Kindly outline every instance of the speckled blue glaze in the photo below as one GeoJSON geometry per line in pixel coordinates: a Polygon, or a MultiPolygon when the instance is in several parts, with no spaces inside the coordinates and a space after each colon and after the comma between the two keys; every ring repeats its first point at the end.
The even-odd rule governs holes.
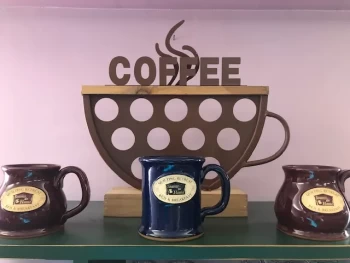
{"type": "Polygon", "coordinates": [[[212,164],[202,167],[205,159],[201,157],[171,156],[152,156],[148,157],[142,157],[139,159],[143,167],[142,188],[142,221],[139,229],[139,233],[148,237],[166,239],[189,238],[201,235],[203,232],[202,223],[206,215],[212,215],[220,213],[225,209],[229,201],[230,193],[230,184],[229,177],[220,166],[212,164]],[[153,192],[152,187],[153,183],[158,179],[172,174],[188,176],[195,181],[197,188],[195,195],[187,202],[176,204],[172,204],[164,202],[158,199],[153,192]],[[201,209],[201,184],[205,176],[209,171],[213,171],[217,172],[221,179],[223,191],[222,200],[214,207],[201,209]]]}

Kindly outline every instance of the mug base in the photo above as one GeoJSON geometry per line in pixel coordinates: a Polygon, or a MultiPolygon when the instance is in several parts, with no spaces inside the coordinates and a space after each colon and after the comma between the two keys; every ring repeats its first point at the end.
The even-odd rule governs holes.
{"type": "Polygon", "coordinates": [[[1,230],[0,228],[0,238],[17,239],[33,238],[38,237],[45,236],[63,230],[64,226],[63,225],[59,225],[51,228],[45,229],[39,229],[20,231],[11,231],[1,230]]]}
{"type": "Polygon", "coordinates": [[[152,240],[153,241],[170,242],[181,242],[193,240],[201,237],[205,234],[203,233],[201,233],[197,235],[189,237],[173,238],[167,238],[157,237],[141,234],[143,233],[138,232],[140,236],[146,239],[152,240]]]}
{"type": "Polygon", "coordinates": [[[279,224],[277,224],[277,229],[285,234],[295,237],[303,239],[318,241],[339,241],[348,239],[349,237],[347,230],[342,231],[344,232],[336,233],[323,233],[309,232],[293,229],[291,229],[279,224]]]}

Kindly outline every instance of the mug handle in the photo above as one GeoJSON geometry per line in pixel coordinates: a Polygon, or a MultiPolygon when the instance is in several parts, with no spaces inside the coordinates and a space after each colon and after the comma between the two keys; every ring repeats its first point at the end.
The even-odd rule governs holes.
{"type": "MultiPolygon", "coordinates": [[[[349,204],[347,200],[346,201],[345,192],[345,182],[350,176],[350,170],[342,170],[338,172],[337,176],[337,180],[338,186],[342,192],[344,197],[344,199],[348,205],[349,207],[349,204]]],[[[347,227],[348,228],[350,228],[350,222],[347,227]]]]}
{"type": "Polygon", "coordinates": [[[55,185],[57,188],[62,189],[63,187],[63,181],[66,175],[70,173],[76,174],[80,182],[82,191],[82,199],[79,205],[72,209],[64,213],[61,219],[61,224],[65,223],[67,219],[72,217],[76,215],[86,208],[90,200],[90,188],[87,176],[86,175],[80,168],[73,166],[69,166],[60,170],[55,185]]]}
{"type": "Polygon", "coordinates": [[[283,118],[279,115],[272,112],[267,112],[266,116],[269,117],[277,119],[282,125],[284,129],[285,135],[285,139],[280,149],[274,154],[269,157],[263,159],[251,161],[247,161],[242,167],[247,167],[259,165],[267,163],[272,161],[276,159],[281,156],[286,149],[289,143],[290,139],[290,130],[288,124],[284,118],[283,118]]]}
{"type": "Polygon", "coordinates": [[[211,207],[206,207],[201,209],[201,221],[203,222],[206,216],[209,215],[213,215],[221,213],[227,206],[229,202],[230,196],[230,179],[226,172],[225,171],[221,166],[214,164],[209,164],[205,166],[204,166],[202,170],[202,172],[201,183],[202,183],[205,177],[208,172],[213,171],[217,173],[219,175],[221,182],[222,189],[221,194],[221,199],[215,206],[211,207]]]}
{"type": "Polygon", "coordinates": [[[344,194],[345,192],[345,186],[344,184],[347,178],[348,179],[350,176],[350,170],[342,170],[338,173],[337,177],[338,175],[338,185],[340,189],[344,194]]]}

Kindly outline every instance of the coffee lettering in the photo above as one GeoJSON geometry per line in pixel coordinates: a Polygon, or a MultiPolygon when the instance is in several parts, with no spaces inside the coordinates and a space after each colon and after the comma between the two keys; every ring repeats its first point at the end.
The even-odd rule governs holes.
{"type": "Polygon", "coordinates": [[[231,86],[240,85],[240,79],[236,78],[230,78],[230,74],[239,74],[239,69],[237,68],[230,68],[230,65],[235,64],[240,64],[240,58],[230,57],[226,57],[222,58],[222,85],[225,86],[233,85],[231,86]]]}
{"type": "Polygon", "coordinates": [[[109,74],[110,78],[114,84],[119,85],[125,85],[129,82],[130,78],[130,74],[123,74],[125,75],[121,78],[118,78],[116,69],[117,69],[118,64],[123,64],[121,65],[125,68],[130,68],[130,63],[127,58],[120,56],[113,58],[111,62],[110,63],[109,70],[109,74]]]}
{"type": "MultiPolygon", "coordinates": [[[[200,76],[200,85],[205,86],[215,86],[220,85],[220,80],[218,76],[211,76],[209,79],[209,75],[217,75],[219,67],[220,61],[219,57],[205,57],[201,58],[191,57],[181,57],[179,60],[175,57],[159,57],[159,84],[163,86],[168,85],[167,80],[168,77],[172,77],[173,81],[179,74],[179,84],[183,86],[187,86],[187,80],[196,74],[195,65],[200,64],[199,72],[200,76]]],[[[148,86],[152,85],[156,78],[157,67],[153,59],[149,57],[144,56],[137,59],[133,68],[134,75],[137,82],[143,86],[148,86]],[[141,70],[143,65],[148,66],[149,72],[147,78],[143,78],[141,70]]],[[[236,57],[223,57],[221,61],[221,85],[225,86],[230,85],[240,85],[240,78],[230,78],[230,75],[239,74],[239,69],[236,67],[229,67],[232,65],[236,65],[241,63],[240,58],[236,57]]],[[[122,56],[117,56],[111,60],[109,67],[109,75],[112,82],[117,86],[127,85],[130,80],[130,74],[124,74],[118,77],[117,71],[121,66],[125,69],[132,69],[128,59],[122,56]]]]}
{"type": "Polygon", "coordinates": [[[211,74],[217,74],[217,68],[208,68],[209,63],[210,64],[215,65],[219,64],[219,58],[217,58],[211,57],[213,58],[207,57],[203,57],[202,59],[201,57],[200,70],[201,74],[200,75],[200,85],[203,86],[215,86],[219,85],[219,79],[217,78],[210,78],[209,80],[208,75],[211,74]]]}
{"type": "Polygon", "coordinates": [[[154,61],[149,57],[142,57],[138,59],[135,64],[134,71],[135,78],[136,80],[140,85],[147,86],[151,85],[154,81],[156,77],[156,66],[154,61]],[[142,67],[143,65],[147,65],[149,70],[149,73],[147,78],[143,78],[142,73],[142,67]]]}
{"type": "Polygon", "coordinates": [[[177,59],[174,57],[160,57],[159,62],[159,82],[161,86],[163,86],[167,85],[167,77],[170,76],[174,76],[176,75],[176,71],[175,70],[174,65],[177,65],[177,59]],[[172,65],[171,68],[167,68],[167,65],[172,65]]]}
{"type": "Polygon", "coordinates": [[[198,63],[198,59],[194,58],[190,58],[188,57],[186,58],[180,58],[180,85],[185,86],[187,85],[187,78],[189,77],[193,77],[196,73],[196,71],[194,67],[192,67],[198,63]]]}

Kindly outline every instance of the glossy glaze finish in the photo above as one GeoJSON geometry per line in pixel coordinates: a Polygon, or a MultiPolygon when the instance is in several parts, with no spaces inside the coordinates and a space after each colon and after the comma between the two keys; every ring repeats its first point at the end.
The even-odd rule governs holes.
{"type": "MultiPolygon", "coordinates": [[[[156,239],[176,241],[186,240],[199,237],[203,234],[202,224],[204,220],[205,216],[217,214],[223,211],[226,207],[229,201],[230,193],[230,184],[229,177],[221,167],[217,165],[208,165],[202,168],[205,159],[200,157],[166,156],[154,157],[141,157],[140,161],[143,167],[142,194],[142,222],[138,232],[145,237],[156,239]],[[182,203],[170,203],[159,200],[153,190],[153,184],[159,180],[172,175],[182,175],[187,177],[194,181],[196,186],[196,190],[192,198],[182,203]],[[218,204],[214,207],[201,209],[201,184],[209,171],[215,171],[220,176],[223,188],[222,197],[218,204]]],[[[188,190],[186,190],[183,196],[188,195],[188,190]]]]}
{"type": "MultiPolygon", "coordinates": [[[[344,182],[350,175],[350,171],[342,170],[338,167],[314,165],[288,165],[283,167],[285,178],[284,182],[278,193],[275,203],[275,211],[278,221],[278,229],[286,233],[297,237],[315,240],[342,240],[349,237],[348,233],[346,229],[349,223],[349,206],[344,195],[344,182]],[[303,193],[311,189],[322,189],[333,190],[339,197],[341,206],[332,213],[317,212],[306,207],[302,200],[303,193]]],[[[319,198],[320,194],[311,196],[315,199],[312,207],[319,209],[333,209],[337,204],[332,201],[328,204],[317,204],[316,198],[319,198]]],[[[335,199],[334,197],[321,194],[321,198],[328,198],[335,199]]]]}
{"type": "MultiPolygon", "coordinates": [[[[59,165],[45,164],[24,164],[22,165],[7,165],[2,167],[4,174],[4,180],[0,190],[0,196],[4,196],[9,191],[17,189],[41,189],[36,191],[42,192],[44,203],[34,210],[18,212],[10,211],[3,208],[4,199],[0,199],[0,235],[4,237],[12,237],[25,238],[45,235],[61,229],[68,218],[72,217],[81,212],[87,205],[90,199],[90,189],[87,177],[83,171],[76,167],[71,166],[61,169],[59,165]],[[82,200],[79,205],[71,210],[67,211],[67,204],[65,195],[62,189],[64,177],[69,173],[73,173],[78,176],[82,190],[82,200]]],[[[16,197],[12,194],[7,197],[9,201],[14,200],[11,206],[16,207],[15,201],[16,197]]],[[[22,190],[18,194],[29,194],[22,190]]],[[[27,201],[31,204],[34,199],[27,201]]]]}

